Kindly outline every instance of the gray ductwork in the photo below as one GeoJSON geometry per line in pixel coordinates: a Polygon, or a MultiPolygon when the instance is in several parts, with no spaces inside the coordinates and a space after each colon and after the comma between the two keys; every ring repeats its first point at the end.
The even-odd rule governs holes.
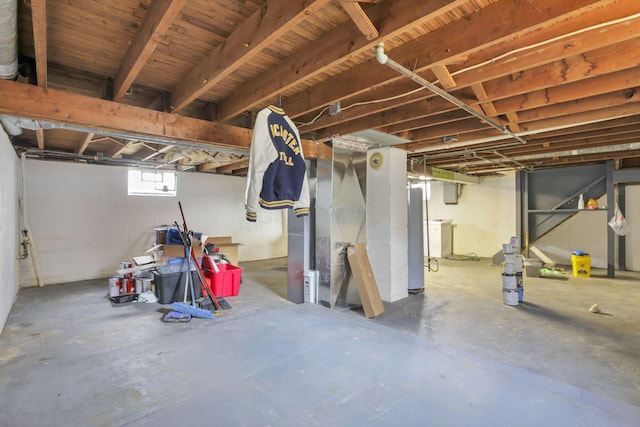
{"type": "Polygon", "coordinates": [[[18,70],[18,54],[17,31],[17,0],[0,0],[0,79],[14,80],[17,76],[18,70]]]}
{"type": "Polygon", "coordinates": [[[0,124],[10,136],[16,136],[22,134],[22,128],[20,124],[20,120],[12,116],[0,115],[0,124]]]}

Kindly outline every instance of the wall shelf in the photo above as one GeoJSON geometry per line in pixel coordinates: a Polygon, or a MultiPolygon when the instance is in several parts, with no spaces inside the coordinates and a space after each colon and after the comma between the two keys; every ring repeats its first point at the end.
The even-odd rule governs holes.
{"type": "Polygon", "coordinates": [[[544,210],[546,209],[539,209],[541,210],[534,209],[528,210],[528,213],[546,213],[550,214],[563,213],[571,213],[587,211],[587,212],[592,211],[607,211],[607,208],[589,209],[584,208],[586,209],[550,209],[544,210]]]}

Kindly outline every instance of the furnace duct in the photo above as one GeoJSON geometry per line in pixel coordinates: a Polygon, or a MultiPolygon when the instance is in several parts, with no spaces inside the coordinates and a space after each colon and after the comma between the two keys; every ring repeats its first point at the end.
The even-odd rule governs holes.
{"type": "Polygon", "coordinates": [[[18,69],[18,55],[17,32],[17,0],[0,0],[0,79],[12,80],[17,77],[18,69]]]}

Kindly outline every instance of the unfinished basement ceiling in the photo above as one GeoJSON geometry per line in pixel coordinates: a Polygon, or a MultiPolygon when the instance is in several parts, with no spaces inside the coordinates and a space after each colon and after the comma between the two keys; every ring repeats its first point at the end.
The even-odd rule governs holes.
{"type": "Polygon", "coordinates": [[[638,89],[640,82],[640,3],[636,0],[454,0],[386,0],[382,1],[276,0],[116,0],[0,0],[0,4],[18,3],[18,48],[21,72],[15,81],[0,81],[0,114],[27,119],[22,134],[11,137],[16,149],[37,156],[102,163],[122,161],[175,167],[181,170],[245,175],[254,114],[269,104],[278,102],[298,125],[308,158],[322,155],[325,143],[334,135],[388,134],[396,147],[406,148],[410,161],[474,175],[501,173],[507,170],[618,160],[618,167],[640,166],[640,108],[638,89]],[[382,43],[388,57],[489,119],[484,121],[375,59],[375,46],[382,43]]]}

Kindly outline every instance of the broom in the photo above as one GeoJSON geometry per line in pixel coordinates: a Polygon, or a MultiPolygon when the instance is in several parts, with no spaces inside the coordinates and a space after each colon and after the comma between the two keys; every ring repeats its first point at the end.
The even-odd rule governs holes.
{"type": "MultiPolygon", "coordinates": [[[[206,318],[214,318],[213,313],[209,310],[197,307],[194,289],[193,280],[190,280],[191,270],[191,263],[194,252],[191,243],[191,238],[190,233],[186,232],[186,227],[182,232],[176,223],[177,227],[185,248],[187,260],[187,269],[185,283],[185,297],[184,302],[174,302],[172,305],[172,310],[181,313],[190,315],[195,317],[206,318]],[[188,305],[186,301],[187,286],[191,293],[191,300],[192,304],[188,305]]],[[[195,262],[195,263],[197,267],[197,262],[195,262]]]]}
{"type": "MultiPolygon", "coordinates": [[[[211,301],[213,305],[212,310],[215,315],[219,315],[226,314],[226,310],[231,309],[231,306],[227,303],[225,299],[221,297],[215,297],[214,293],[207,284],[204,275],[200,266],[196,261],[194,261],[200,282],[201,285],[205,290],[211,301]]],[[[180,211],[183,221],[183,225],[185,232],[188,228],[182,207],[181,202],[178,202],[180,211]]],[[[191,254],[191,259],[196,260],[195,253],[192,246],[190,246],[191,254]]]]}

